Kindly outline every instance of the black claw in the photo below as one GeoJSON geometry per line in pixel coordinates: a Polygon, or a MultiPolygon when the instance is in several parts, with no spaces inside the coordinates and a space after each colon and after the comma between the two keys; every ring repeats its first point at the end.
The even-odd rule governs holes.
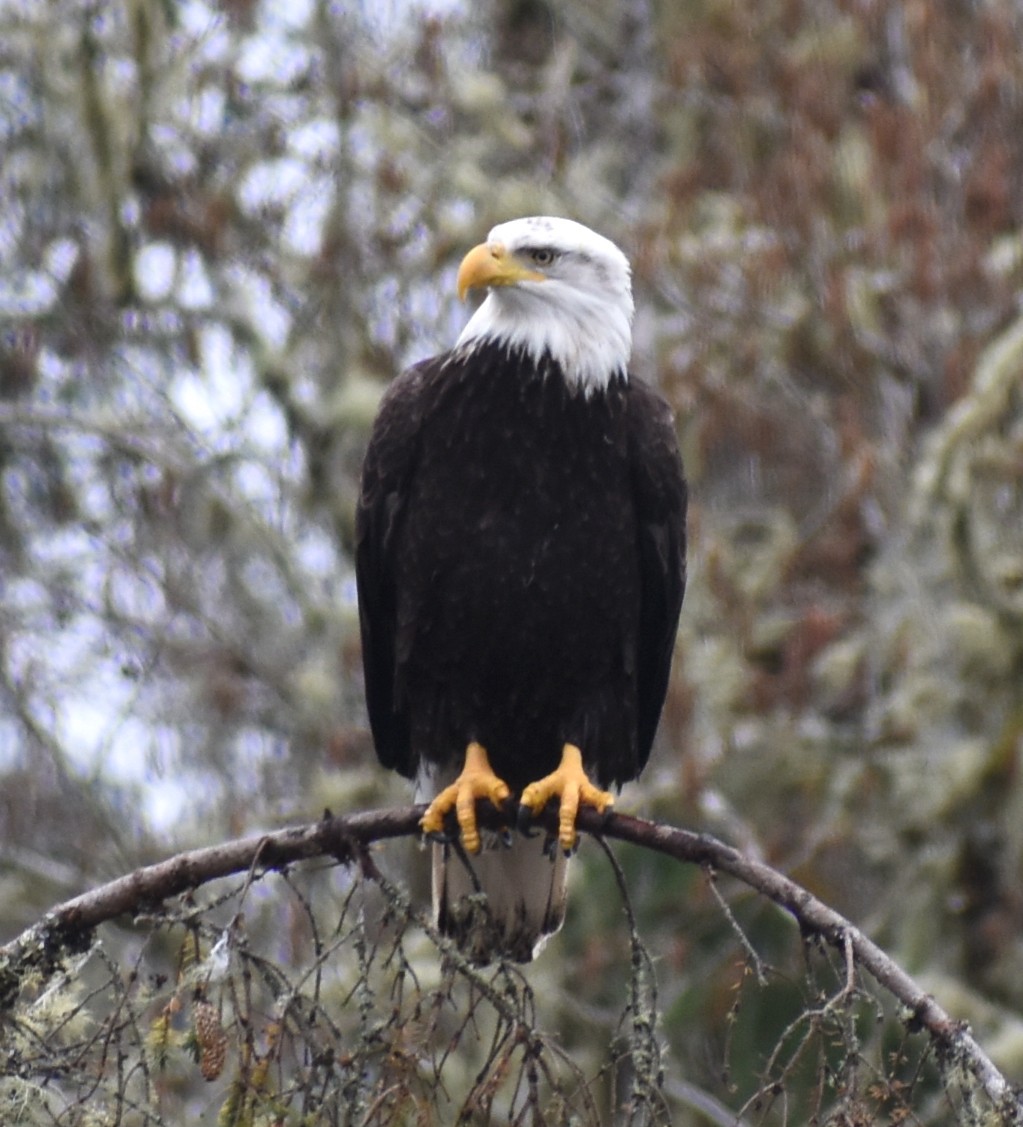
{"type": "Polygon", "coordinates": [[[457,840],[457,835],[453,836],[445,831],[433,831],[424,833],[425,839],[435,844],[450,845],[457,840]]]}
{"type": "Polygon", "coordinates": [[[510,829],[504,826],[499,833],[499,839],[503,847],[507,848],[511,848],[513,844],[513,835],[510,829]]]}
{"type": "Polygon", "coordinates": [[[548,834],[545,839],[543,847],[543,855],[553,862],[555,859],[555,852],[557,844],[557,838],[548,834]]]}
{"type": "Polygon", "coordinates": [[[526,837],[536,837],[539,831],[533,828],[534,815],[532,809],[525,805],[519,805],[516,821],[516,827],[521,834],[526,837]]]}

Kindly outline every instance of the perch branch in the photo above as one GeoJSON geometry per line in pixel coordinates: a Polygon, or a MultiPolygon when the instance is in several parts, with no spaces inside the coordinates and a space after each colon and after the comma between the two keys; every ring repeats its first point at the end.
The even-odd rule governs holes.
{"type": "MultiPolygon", "coordinates": [[[[242,872],[279,869],[300,861],[331,855],[346,864],[364,859],[371,842],[416,834],[424,806],[325,817],[315,824],[288,828],[187,852],[139,870],[78,896],[52,909],[40,922],[0,948],[0,1009],[12,985],[10,977],[19,965],[31,964],[46,972],[55,967],[63,952],[87,947],[92,928],[119,916],[147,911],[164,900],[223,877],[242,872]]],[[[969,1070],[996,1108],[1004,1123],[1023,1127],[1023,1102],[962,1022],[957,1022],[881,949],[851,923],[789,878],[710,836],[619,814],[602,815],[586,808],[579,813],[578,828],[593,835],[620,840],[732,876],[773,901],[792,915],[803,931],[815,934],[854,960],[906,1007],[910,1027],[927,1030],[946,1059],[969,1070]]],[[[480,806],[480,823],[498,829],[503,823],[502,813],[480,806]]],[[[556,811],[548,811],[540,821],[556,833],[556,811]]]]}

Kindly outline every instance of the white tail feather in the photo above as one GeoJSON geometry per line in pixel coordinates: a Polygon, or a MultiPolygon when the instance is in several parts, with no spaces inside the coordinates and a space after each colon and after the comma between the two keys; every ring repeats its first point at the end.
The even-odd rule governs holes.
{"type": "Polygon", "coordinates": [[[460,855],[450,845],[433,845],[433,914],[441,931],[454,937],[463,951],[477,963],[486,963],[499,954],[524,963],[537,955],[547,938],[561,927],[565,911],[568,860],[556,846],[551,857],[544,853],[545,834],[530,838],[516,834],[510,847],[488,833],[482,852],[474,856],[460,855]]]}

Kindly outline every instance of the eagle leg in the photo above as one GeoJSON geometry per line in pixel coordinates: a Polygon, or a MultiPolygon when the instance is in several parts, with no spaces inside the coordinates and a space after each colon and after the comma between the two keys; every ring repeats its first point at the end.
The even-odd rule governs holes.
{"type": "Polygon", "coordinates": [[[537,816],[552,798],[557,797],[560,802],[558,843],[567,854],[575,848],[577,839],[576,818],[580,805],[591,806],[603,814],[614,802],[613,795],[599,789],[590,781],[583,767],[581,750],[574,745],[565,743],[560,764],[555,771],[525,788],[520,799],[520,827],[523,821],[522,814],[537,816]]]}
{"type": "Polygon", "coordinates": [[[431,802],[420,822],[423,832],[431,836],[443,834],[445,817],[453,808],[461,833],[462,844],[467,851],[474,854],[480,851],[481,841],[476,819],[475,802],[481,798],[489,799],[498,808],[510,794],[510,789],[504,781],[497,777],[490,765],[485,748],[475,741],[468,745],[462,771],[453,783],[441,791],[431,802]]]}

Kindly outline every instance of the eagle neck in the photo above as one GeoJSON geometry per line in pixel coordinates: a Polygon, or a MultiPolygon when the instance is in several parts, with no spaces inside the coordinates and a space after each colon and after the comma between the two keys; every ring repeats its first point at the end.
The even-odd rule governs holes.
{"type": "Polygon", "coordinates": [[[495,344],[508,350],[524,352],[540,367],[547,357],[554,363],[568,387],[587,397],[608,387],[613,380],[627,379],[627,367],[631,352],[631,301],[616,303],[574,292],[571,303],[539,300],[536,294],[520,291],[520,287],[506,287],[491,292],[475,312],[458,339],[456,348],[495,344]]]}
{"type": "Polygon", "coordinates": [[[564,363],[548,349],[536,352],[526,344],[490,336],[479,336],[458,343],[449,358],[459,363],[479,359],[480,378],[493,379],[493,363],[499,364],[524,385],[531,383],[547,384],[554,380],[561,384],[570,399],[580,397],[587,400],[604,397],[614,389],[622,387],[629,382],[627,367],[594,369],[585,380],[578,378],[578,373],[566,368],[564,363]]]}

